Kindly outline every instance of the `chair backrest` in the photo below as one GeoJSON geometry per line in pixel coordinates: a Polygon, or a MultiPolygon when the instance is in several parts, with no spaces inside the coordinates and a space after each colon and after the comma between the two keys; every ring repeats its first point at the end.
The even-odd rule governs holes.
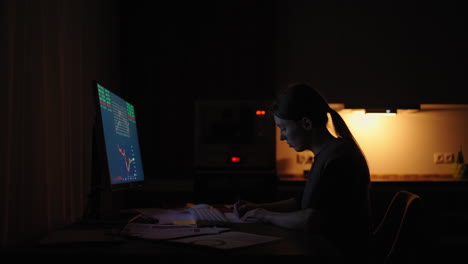
{"type": "Polygon", "coordinates": [[[390,202],[384,215],[380,222],[375,228],[373,233],[372,254],[374,263],[390,263],[400,258],[408,259],[412,253],[416,253],[418,245],[417,238],[420,238],[421,231],[419,228],[423,226],[418,222],[423,220],[421,203],[422,201],[419,195],[404,190],[400,190],[395,194],[390,202]]]}

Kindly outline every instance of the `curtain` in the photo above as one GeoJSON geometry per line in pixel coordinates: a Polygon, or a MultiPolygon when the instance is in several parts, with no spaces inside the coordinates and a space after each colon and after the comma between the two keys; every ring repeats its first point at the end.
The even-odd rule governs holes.
{"type": "Polygon", "coordinates": [[[0,192],[0,237],[3,248],[25,243],[41,237],[50,231],[79,220],[85,207],[91,180],[92,144],[93,119],[96,109],[93,105],[92,80],[96,79],[120,90],[119,1],[105,0],[49,0],[45,1],[27,0],[0,0],[0,111],[1,115],[0,192]]]}

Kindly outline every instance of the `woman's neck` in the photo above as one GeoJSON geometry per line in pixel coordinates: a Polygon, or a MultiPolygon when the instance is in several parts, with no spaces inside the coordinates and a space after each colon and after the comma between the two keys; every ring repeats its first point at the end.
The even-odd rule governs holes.
{"type": "Polygon", "coordinates": [[[330,134],[328,130],[324,131],[323,132],[323,133],[318,134],[316,139],[314,140],[315,142],[310,148],[311,151],[313,152],[315,156],[323,149],[334,140],[337,139],[331,134],[330,134]]]}

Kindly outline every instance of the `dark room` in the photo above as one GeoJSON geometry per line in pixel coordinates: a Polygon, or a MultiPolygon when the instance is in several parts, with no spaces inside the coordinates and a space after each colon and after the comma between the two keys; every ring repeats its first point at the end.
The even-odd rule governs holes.
{"type": "Polygon", "coordinates": [[[0,235],[2,252],[16,256],[162,256],[191,258],[196,256],[265,257],[299,257],[342,263],[419,263],[440,257],[447,264],[463,255],[468,245],[468,166],[464,158],[468,152],[468,125],[466,12],[459,1],[366,1],[242,0],[236,1],[0,0],[0,107],[3,123],[0,136],[0,235]]]}

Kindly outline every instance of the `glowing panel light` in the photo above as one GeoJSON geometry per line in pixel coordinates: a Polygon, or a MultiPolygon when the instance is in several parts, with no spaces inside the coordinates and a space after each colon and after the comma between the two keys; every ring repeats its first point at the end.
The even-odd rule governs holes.
{"type": "Polygon", "coordinates": [[[266,115],[266,111],[264,110],[256,110],[256,115],[258,116],[262,115],[266,115]]]}
{"type": "Polygon", "coordinates": [[[366,115],[381,116],[395,116],[397,111],[395,110],[397,109],[389,109],[386,108],[382,109],[366,109],[365,112],[366,115]]]}

